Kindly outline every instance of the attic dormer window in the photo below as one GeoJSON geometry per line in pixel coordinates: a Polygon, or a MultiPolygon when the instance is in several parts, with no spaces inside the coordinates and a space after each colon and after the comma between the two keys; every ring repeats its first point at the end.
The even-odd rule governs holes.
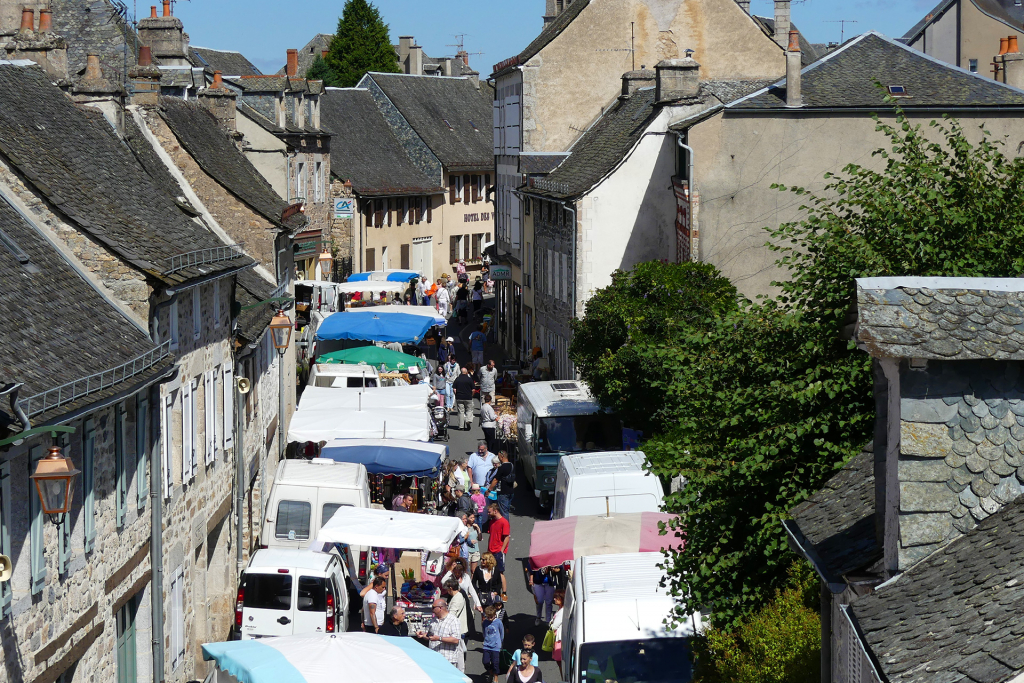
{"type": "Polygon", "coordinates": [[[888,85],[887,88],[889,94],[894,97],[907,97],[909,96],[905,87],[901,85],[888,85]]]}

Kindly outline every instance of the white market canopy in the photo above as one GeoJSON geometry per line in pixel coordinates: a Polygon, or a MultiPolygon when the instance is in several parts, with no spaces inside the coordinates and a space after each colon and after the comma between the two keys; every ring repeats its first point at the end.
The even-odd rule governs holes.
{"type": "Polygon", "coordinates": [[[378,293],[382,291],[397,293],[402,293],[408,288],[408,283],[394,282],[384,282],[359,281],[355,282],[335,283],[337,291],[351,294],[369,292],[378,293]]]}
{"type": "Polygon", "coordinates": [[[418,441],[428,441],[430,437],[430,417],[426,402],[431,389],[427,384],[410,386],[386,387],[359,389],[306,386],[288,430],[288,441],[301,443],[353,439],[391,438],[418,441]]]}
{"type": "Polygon", "coordinates": [[[342,543],[354,546],[400,548],[410,550],[446,551],[457,536],[462,522],[455,517],[421,514],[345,506],[340,508],[321,529],[316,538],[317,542],[324,544],[342,543]]]}
{"type": "Polygon", "coordinates": [[[403,313],[423,316],[432,318],[437,325],[447,325],[447,319],[439,314],[437,310],[431,306],[415,305],[405,305],[389,304],[363,309],[353,309],[353,311],[369,310],[377,314],[384,313],[403,313]]]}

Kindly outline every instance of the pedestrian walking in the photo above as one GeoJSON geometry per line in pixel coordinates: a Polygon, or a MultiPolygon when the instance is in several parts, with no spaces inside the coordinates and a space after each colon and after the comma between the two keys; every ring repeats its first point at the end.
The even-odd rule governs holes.
{"type": "Polygon", "coordinates": [[[409,635],[409,626],[405,619],[405,609],[399,605],[395,605],[391,609],[384,623],[377,632],[381,635],[390,636],[400,636],[404,637],[409,635]]]}
{"type": "Polygon", "coordinates": [[[457,406],[460,419],[460,425],[462,429],[468,431],[472,427],[473,413],[472,409],[474,384],[470,376],[467,368],[462,368],[461,373],[454,381],[452,385],[455,395],[455,401],[457,406]]]}
{"type": "Polygon", "coordinates": [[[483,395],[480,413],[480,423],[488,448],[492,448],[495,442],[497,414],[491,404],[492,399],[490,395],[483,395]]]}
{"type": "Polygon", "coordinates": [[[437,366],[431,376],[431,384],[439,398],[442,406],[447,406],[447,379],[445,373],[443,362],[437,366]]]}
{"type": "Polygon", "coordinates": [[[515,667],[515,663],[520,660],[520,656],[523,651],[528,651],[532,653],[531,663],[535,666],[539,666],[539,657],[536,651],[536,637],[531,633],[526,633],[522,639],[522,646],[512,654],[512,662],[509,673],[515,667]]]}
{"type": "Polygon", "coordinates": [[[438,313],[443,317],[448,318],[449,316],[450,302],[450,294],[447,288],[439,278],[438,283],[438,287],[435,295],[438,313]]]}
{"type": "Polygon", "coordinates": [[[376,633],[384,621],[386,606],[386,579],[382,576],[377,576],[373,579],[370,589],[363,595],[363,630],[370,633],[376,633]]]}
{"type": "Polygon", "coordinates": [[[489,449],[490,444],[485,441],[480,441],[476,451],[471,454],[468,461],[473,484],[483,487],[487,485],[488,481],[488,474],[492,468],[492,463],[494,456],[489,449]]]}
{"type": "Polygon", "coordinates": [[[466,552],[466,558],[469,563],[470,567],[468,576],[472,576],[479,564],[481,556],[479,540],[482,534],[480,527],[476,522],[477,514],[476,512],[468,514],[466,520],[466,525],[468,529],[464,543],[464,547],[466,552]]]}
{"type": "Polygon", "coordinates": [[[478,518],[482,518],[486,508],[487,500],[485,495],[481,491],[480,485],[474,482],[471,486],[471,493],[470,498],[476,506],[476,513],[478,518]]]}
{"type": "Polygon", "coordinates": [[[441,654],[460,671],[465,672],[465,652],[460,634],[458,620],[449,613],[447,603],[442,597],[434,600],[432,607],[433,618],[427,623],[426,629],[418,632],[417,637],[428,640],[429,648],[441,654]]]}
{"type": "Polygon", "coordinates": [[[507,451],[502,450],[498,452],[499,464],[493,474],[488,486],[489,490],[497,493],[496,503],[500,506],[503,516],[509,517],[512,498],[515,490],[515,467],[508,459],[507,451]]]}
{"type": "Polygon", "coordinates": [[[486,336],[483,331],[484,327],[481,323],[474,332],[469,337],[471,354],[473,363],[478,366],[482,366],[484,362],[484,356],[486,341],[486,336]]]}
{"type": "Polygon", "coordinates": [[[455,312],[459,323],[465,324],[468,320],[468,306],[470,293],[465,283],[461,282],[456,292],[455,297],[455,312]]]}
{"type": "Polygon", "coordinates": [[[463,593],[458,582],[454,578],[449,578],[442,583],[443,593],[447,599],[449,612],[459,620],[460,636],[465,642],[465,637],[469,630],[468,625],[468,618],[467,611],[469,607],[467,599],[463,593]]]}
{"type": "Polygon", "coordinates": [[[429,297],[427,294],[427,289],[426,278],[419,278],[415,285],[416,289],[416,299],[415,303],[418,305],[429,305],[429,297]]]}
{"type": "MultiPolygon", "coordinates": [[[[444,366],[445,375],[447,383],[446,392],[446,409],[451,413],[455,405],[455,399],[453,387],[454,382],[460,375],[461,369],[456,359],[453,351],[448,357],[447,362],[444,366]]],[[[447,341],[451,342],[453,338],[449,337],[447,341]]]]}
{"type": "Polygon", "coordinates": [[[553,640],[552,659],[558,663],[560,678],[562,673],[562,644],[561,635],[563,616],[564,590],[556,590],[553,601],[556,611],[551,620],[549,630],[553,632],[553,640]]]}
{"type": "Polygon", "coordinates": [[[453,489],[453,502],[452,500],[449,516],[453,516],[460,517],[474,512],[475,506],[473,502],[465,492],[464,484],[460,483],[453,489]]]}
{"type": "Polygon", "coordinates": [[[472,292],[473,310],[475,316],[479,315],[481,311],[483,302],[483,283],[481,277],[476,277],[472,292]]]}
{"type": "Polygon", "coordinates": [[[502,601],[506,602],[507,584],[505,573],[505,558],[510,540],[510,525],[508,519],[503,516],[498,503],[491,503],[488,507],[490,522],[489,528],[488,551],[494,556],[496,570],[501,575],[502,601]]]}
{"type": "Polygon", "coordinates": [[[480,387],[481,397],[489,396],[494,397],[498,373],[495,365],[495,361],[492,359],[487,362],[486,366],[480,367],[478,371],[480,387]]]}
{"type": "Polygon", "coordinates": [[[483,641],[483,665],[485,677],[495,682],[500,672],[500,654],[504,639],[504,627],[502,621],[497,618],[498,610],[495,605],[490,605],[484,608],[484,616],[482,621],[483,641]]]}
{"type": "Polygon", "coordinates": [[[533,665],[533,659],[534,653],[527,650],[521,650],[518,663],[514,666],[514,670],[510,672],[508,679],[509,683],[542,683],[543,680],[540,668],[533,665]]]}
{"type": "Polygon", "coordinates": [[[546,608],[546,614],[543,618],[544,622],[550,622],[552,615],[552,603],[554,595],[555,585],[554,577],[548,567],[542,567],[529,573],[528,580],[529,587],[534,596],[536,607],[535,625],[540,625],[542,621],[542,614],[546,608]]]}
{"type": "Polygon", "coordinates": [[[486,552],[481,555],[479,566],[474,570],[472,581],[474,588],[479,596],[482,603],[485,607],[497,603],[503,602],[501,597],[502,587],[502,577],[497,568],[497,560],[491,552],[486,552]]]}

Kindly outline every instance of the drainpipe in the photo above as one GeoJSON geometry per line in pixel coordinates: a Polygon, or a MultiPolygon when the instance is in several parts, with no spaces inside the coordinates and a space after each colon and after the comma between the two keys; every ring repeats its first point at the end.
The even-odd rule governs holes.
{"type": "Polygon", "coordinates": [[[22,431],[27,431],[31,429],[31,422],[18,403],[18,394],[20,389],[24,383],[14,383],[0,390],[0,396],[8,395],[12,411],[18,418],[22,426],[22,431]]]}
{"type": "Polygon", "coordinates": [[[162,446],[160,442],[162,431],[160,427],[163,410],[163,405],[158,384],[150,389],[150,406],[151,416],[150,423],[153,427],[155,438],[151,438],[150,459],[150,479],[151,525],[150,558],[152,574],[151,585],[152,635],[153,683],[162,683],[164,679],[164,637],[163,633],[164,619],[164,578],[162,544],[163,463],[160,454],[162,446]]]}
{"type": "MultiPolygon", "coordinates": [[[[691,240],[692,238],[692,228],[694,221],[692,210],[693,201],[692,198],[693,191],[694,161],[695,154],[694,149],[683,142],[683,133],[677,133],[677,142],[679,147],[686,150],[688,154],[687,175],[687,192],[688,216],[691,228],[691,240]]],[[[694,257],[691,252],[691,259],[694,257]]]]}

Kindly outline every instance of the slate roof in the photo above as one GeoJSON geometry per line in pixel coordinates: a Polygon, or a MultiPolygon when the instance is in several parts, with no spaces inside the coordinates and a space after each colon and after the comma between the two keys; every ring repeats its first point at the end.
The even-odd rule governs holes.
{"type": "Polygon", "coordinates": [[[976,528],[911,567],[894,582],[852,603],[850,609],[887,680],[893,683],[996,683],[1009,680],[1024,670],[1024,552],[1024,498],[1017,499],[980,523],[976,528]]]}
{"type": "MultiPolygon", "coordinates": [[[[317,56],[321,55],[323,51],[328,49],[334,34],[317,34],[302,48],[298,50],[298,62],[297,75],[304,77],[309,68],[311,67],[317,56]]],[[[275,72],[280,75],[285,75],[287,65],[285,65],[275,72]]]]}
{"type": "Polygon", "coordinates": [[[65,217],[134,267],[172,285],[217,272],[232,270],[254,263],[249,256],[239,255],[227,260],[187,267],[172,272],[172,258],[186,253],[226,246],[211,232],[188,219],[144,171],[126,145],[122,144],[99,111],[76,106],[58,89],[51,84],[41,67],[0,64],[0,89],[5,104],[0,108],[0,154],[65,217]]]}
{"type": "MultiPolygon", "coordinates": [[[[16,318],[0,330],[0,385],[10,382],[24,382],[19,394],[20,400],[128,362],[156,348],[149,338],[71,268],[63,256],[29,223],[4,200],[0,198],[0,229],[30,260],[24,265],[0,240],[0,309],[16,318]]],[[[36,426],[159,375],[169,367],[173,358],[168,356],[143,373],[71,404],[30,417],[31,423],[36,426]]],[[[7,436],[5,426],[13,424],[15,432],[21,431],[20,425],[12,413],[5,398],[0,404],[0,439],[7,436]]]]}
{"type": "Polygon", "coordinates": [[[204,171],[244,203],[276,226],[282,227],[282,212],[289,206],[275,191],[234,143],[209,111],[197,102],[165,97],[159,100],[160,115],[186,150],[204,171]]]}
{"type": "Polygon", "coordinates": [[[368,90],[328,88],[321,102],[321,120],[329,129],[345,131],[344,135],[338,135],[332,141],[332,175],[351,182],[355,192],[363,196],[436,193],[443,189],[428,178],[412,161],[390,128],[368,90]]]}
{"type": "Polygon", "coordinates": [[[164,163],[158,156],[153,147],[136,124],[133,116],[125,115],[125,142],[132,151],[138,161],[149,175],[152,180],[165,194],[173,199],[178,206],[190,216],[196,216],[200,215],[184,195],[181,188],[164,163]]]}
{"type": "Polygon", "coordinates": [[[125,51],[125,44],[136,45],[137,38],[130,26],[125,23],[109,0],[92,0],[88,3],[81,0],[50,0],[54,33],[65,38],[67,45],[68,72],[73,81],[78,73],[84,71],[88,54],[96,54],[99,58],[104,77],[114,83],[124,83],[125,67],[130,70],[136,63],[134,48],[125,51]]]}
{"type": "MultiPolygon", "coordinates": [[[[275,287],[252,270],[241,272],[237,277],[237,286],[235,292],[235,299],[243,309],[257,304],[270,298],[275,287]]],[[[241,311],[237,318],[237,333],[241,338],[250,343],[257,341],[269,324],[279,307],[272,304],[263,304],[254,308],[241,311]]]]}
{"type": "MultiPolygon", "coordinates": [[[[791,24],[791,30],[798,30],[798,37],[801,54],[801,61],[804,66],[809,65],[821,57],[814,45],[809,42],[795,24],[791,24]]],[[[775,28],[775,18],[750,15],[754,21],[765,34],[774,40],[775,28]]]]}
{"type": "Polygon", "coordinates": [[[530,193],[558,198],[576,197],[586,192],[612,170],[641,137],[658,110],[655,106],[655,88],[637,89],[629,99],[616,101],[589,130],[580,137],[571,149],[569,157],[545,178],[528,186],[530,193]]]}
{"type": "MultiPolygon", "coordinates": [[[[557,38],[590,3],[590,0],[575,0],[567,7],[552,21],[545,26],[541,32],[518,56],[518,64],[524,64],[540,52],[545,47],[557,38]]],[[[496,70],[492,76],[500,74],[507,69],[496,70]]]]}
{"type": "MultiPolygon", "coordinates": [[[[1024,23],[1024,7],[1017,4],[1015,0],[970,0],[981,12],[1015,30],[1019,30],[1024,23]]],[[[957,0],[942,0],[932,10],[919,21],[902,37],[903,41],[912,42],[918,39],[928,25],[932,23],[951,7],[956,4],[957,0]]]]}
{"type": "Polygon", "coordinates": [[[1024,360],[1024,279],[924,278],[863,278],[857,280],[858,314],[856,337],[860,345],[876,357],[954,360],[982,359],[1003,360],[1024,360]]]}
{"type": "MultiPolygon", "coordinates": [[[[904,109],[923,107],[937,108],[952,107],[1024,107],[1024,92],[997,82],[978,74],[973,74],[935,59],[875,32],[870,32],[849,41],[843,46],[802,70],[802,109],[824,108],[835,109],[884,107],[883,94],[875,84],[876,79],[884,85],[903,85],[910,96],[898,99],[904,109]]],[[[729,105],[729,111],[766,110],[785,108],[786,80],[782,79],[764,90],[729,105]]]]}
{"type": "Polygon", "coordinates": [[[479,90],[469,78],[455,78],[370,72],[366,77],[374,81],[447,170],[472,170],[494,167],[492,126],[493,120],[493,89],[481,82],[479,90]]]}
{"type": "Polygon", "coordinates": [[[808,544],[804,547],[818,557],[821,569],[832,582],[840,582],[843,575],[870,565],[881,557],[881,549],[876,545],[874,514],[875,501],[873,464],[874,460],[873,447],[870,442],[817,492],[806,501],[791,510],[792,520],[787,522],[788,527],[797,529],[808,544]]]}
{"type": "Polygon", "coordinates": [[[551,172],[569,156],[569,152],[561,153],[532,153],[524,152],[519,155],[519,172],[522,174],[546,174],[551,172]]]}
{"type": "Polygon", "coordinates": [[[189,60],[194,66],[203,68],[211,72],[220,70],[222,75],[237,76],[262,75],[261,71],[239,52],[219,50],[200,47],[189,47],[189,60]]]}

